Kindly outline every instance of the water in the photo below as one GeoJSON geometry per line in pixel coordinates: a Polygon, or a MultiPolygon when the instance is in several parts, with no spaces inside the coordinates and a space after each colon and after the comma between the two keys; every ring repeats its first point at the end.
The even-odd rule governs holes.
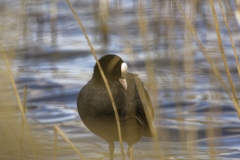
{"type": "MultiPolygon", "coordinates": [[[[217,79],[212,73],[211,68],[198,46],[192,39],[190,45],[192,46],[193,64],[191,70],[192,74],[186,74],[184,67],[184,58],[186,58],[184,46],[184,19],[175,5],[175,14],[163,8],[173,4],[166,2],[160,2],[158,10],[158,15],[154,16],[151,3],[145,4],[148,27],[148,51],[143,49],[143,39],[139,33],[138,22],[136,18],[137,13],[136,8],[138,3],[126,1],[122,1],[122,14],[113,9],[120,5],[110,1],[109,20],[108,47],[104,45],[99,23],[96,19],[98,4],[88,1],[71,1],[79,15],[91,41],[100,58],[105,52],[119,55],[129,64],[131,72],[137,73],[146,85],[148,81],[145,63],[145,52],[151,55],[157,82],[158,100],[156,107],[155,125],[160,137],[159,144],[162,153],[169,159],[192,159],[191,154],[196,159],[209,159],[215,156],[219,159],[236,159],[240,157],[240,122],[231,100],[217,79]],[[168,27],[163,20],[175,19],[174,44],[167,39],[168,27]],[[214,143],[215,152],[211,153],[209,146],[210,142],[214,143]],[[155,32],[155,19],[159,20],[158,29],[159,33],[155,32]],[[173,71],[171,55],[175,55],[174,63],[175,67],[175,74],[173,71]],[[132,50],[136,57],[127,56],[132,50]],[[188,84],[186,77],[191,78],[188,84]],[[210,131],[214,133],[212,137],[210,131]]],[[[106,142],[89,131],[84,125],[78,115],[76,105],[77,95],[81,88],[91,77],[95,62],[84,36],[65,1],[58,1],[57,33],[54,37],[52,34],[50,12],[51,3],[47,1],[38,2],[32,1],[28,7],[27,18],[29,33],[27,38],[22,38],[26,45],[21,43],[17,45],[17,54],[12,67],[20,94],[22,95],[24,85],[28,85],[27,100],[27,116],[31,125],[34,137],[41,139],[41,145],[52,150],[53,132],[53,126],[59,126],[79,149],[87,159],[108,159],[108,146],[106,142]],[[54,43],[52,43],[52,35],[54,39],[54,43]]],[[[213,21],[208,2],[203,1],[198,4],[195,24],[197,33],[203,44],[207,49],[221,73],[223,78],[227,82],[226,76],[218,47],[213,21]]],[[[233,53],[226,29],[222,18],[220,10],[216,2],[216,10],[218,15],[223,43],[232,77],[237,91],[240,84],[233,53]]],[[[150,138],[143,137],[140,142],[134,145],[134,159],[156,159],[154,152],[153,143],[150,138]]],[[[68,146],[62,138],[58,144],[63,147],[58,152],[58,159],[78,159],[77,154],[72,150],[63,146],[68,146]]],[[[115,159],[121,159],[119,143],[115,143],[115,159]]],[[[20,5],[13,2],[5,2],[7,10],[20,5]]],[[[53,156],[49,153],[43,153],[43,157],[48,159],[53,156]]],[[[234,37],[240,36],[232,26],[234,37]]],[[[11,47],[12,43],[3,42],[7,47],[11,47]]],[[[230,7],[233,7],[233,1],[229,1],[230,7]]],[[[239,50],[238,38],[235,44],[239,50]]],[[[229,23],[235,23],[232,17],[229,23]]],[[[124,143],[125,150],[128,147],[124,143]]]]}

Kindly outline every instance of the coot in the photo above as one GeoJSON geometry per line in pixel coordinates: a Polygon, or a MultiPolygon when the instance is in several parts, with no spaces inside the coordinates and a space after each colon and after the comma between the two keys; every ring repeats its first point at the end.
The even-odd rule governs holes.
{"type": "MultiPolygon", "coordinates": [[[[150,98],[141,81],[138,77],[138,75],[127,72],[127,64],[118,56],[109,54],[102,57],[99,62],[106,77],[108,81],[117,109],[120,121],[121,130],[122,136],[122,140],[128,143],[128,154],[131,155],[132,149],[132,145],[140,140],[142,136],[146,136],[151,137],[150,125],[152,124],[154,112],[150,98]],[[148,109],[148,113],[150,113],[148,120],[144,110],[143,103],[145,104],[148,109]]],[[[83,87],[79,93],[77,100],[77,106],[79,114],[83,122],[90,131],[107,141],[109,144],[110,159],[113,159],[114,149],[114,141],[119,141],[117,125],[114,112],[110,98],[101,75],[97,64],[95,64],[92,79],[83,87]]]]}

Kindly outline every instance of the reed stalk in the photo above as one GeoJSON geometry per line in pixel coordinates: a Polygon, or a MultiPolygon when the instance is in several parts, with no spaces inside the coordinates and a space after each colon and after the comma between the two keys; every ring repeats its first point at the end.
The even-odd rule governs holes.
{"type": "Polygon", "coordinates": [[[25,85],[24,88],[23,103],[22,101],[23,106],[22,104],[24,111],[25,114],[27,111],[26,106],[27,92],[27,85],[25,85]]]}
{"type": "Polygon", "coordinates": [[[220,50],[222,56],[222,60],[223,60],[226,72],[230,86],[232,91],[233,97],[237,102],[238,97],[237,99],[237,97],[233,81],[232,80],[231,75],[229,70],[228,65],[226,58],[225,53],[223,46],[221,37],[219,28],[217,16],[215,10],[214,4],[212,0],[209,0],[212,10],[212,15],[213,13],[214,20],[216,31],[217,36],[218,40],[218,42],[220,50]]]}
{"type": "Polygon", "coordinates": [[[19,145],[21,153],[21,159],[23,160],[22,153],[23,153],[25,159],[29,159],[27,157],[27,155],[23,147],[23,143],[22,142],[20,138],[19,140],[19,138],[12,127],[9,123],[6,117],[6,115],[2,114],[2,116],[4,120],[11,132],[13,134],[19,145]]]}
{"type": "Polygon", "coordinates": [[[57,160],[57,152],[58,140],[58,136],[56,128],[54,128],[54,160],[57,160]]]}
{"type": "MultiPolygon", "coordinates": [[[[20,25],[19,35],[17,35],[14,39],[15,42],[18,42],[19,38],[22,37],[24,42],[24,43],[22,44],[27,45],[27,43],[28,37],[27,39],[28,33],[28,25],[27,25],[28,20],[27,13],[28,1],[24,0],[21,0],[21,8],[22,12],[20,16],[21,21],[20,22],[19,27],[20,25]]],[[[20,139],[20,143],[23,143],[25,127],[27,128],[27,130],[28,136],[27,134],[28,139],[27,139],[30,144],[31,152],[32,150],[33,154],[34,154],[33,159],[37,159],[36,152],[36,145],[34,141],[34,139],[30,131],[30,128],[28,122],[22,118],[21,119],[21,126],[20,139]]],[[[26,105],[27,99],[27,85],[25,85],[24,88],[24,90],[22,102],[22,108],[24,113],[24,117],[26,117],[26,115],[25,115],[27,111],[26,105]]],[[[16,50],[15,45],[12,50],[16,50]]],[[[29,158],[25,156],[26,160],[27,159],[29,158]]]]}
{"type": "Polygon", "coordinates": [[[214,133],[212,119],[211,112],[209,112],[207,118],[208,116],[208,124],[206,124],[206,134],[208,138],[208,141],[207,141],[209,148],[209,153],[211,153],[207,156],[209,156],[209,159],[214,160],[216,160],[216,153],[215,146],[214,137],[214,133]]]}
{"type": "Polygon", "coordinates": [[[56,158],[57,154],[57,151],[56,153],[57,147],[57,137],[56,132],[60,134],[65,140],[72,148],[73,149],[74,149],[81,159],[81,160],[85,160],[84,156],[82,154],[75,146],[68,138],[61,129],[57,126],[56,126],[53,128],[57,131],[55,132],[54,130],[54,134],[55,140],[56,141],[54,145],[54,152],[55,150],[54,154],[56,158]]]}
{"type": "Polygon", "coordinates": [[[51,21],[51,42],[53,46],[55,46],[57,41],[57,11],[58,13],[57,8],[57,0],[51,0],[51,7],[50,11],[51,21]]]}
{"type": "MultiPolygon", "coordinates": [[[[27,87],[25,84],[24,89],[23,102],[22,101],[24,112],[25,114],[26,112],[26,106],[27,92],[27,87]]],[[[21,145],[22,144],[22,140],[24,136],[24,128],[25,124],[23,118],[21,121],[21,126],[20,141],[21,145]]]]}
{"type": "MultiPolygon", "coordinates": [[[[159,30],[162,24],[160,21],[163,19],[163,26],[164,24],[167,29],[167,25],[169,18],[168,12],[169,8],[169,6],[168,4],[172,2],[168,1],[164,1],[152,0],[152,5],[154,17],[156,19],[152,25],[151,22],[149,26],[154,26],[154,31],[153,31],[156,37],[154,41],[155,41],[156,44],[154,45],[158,45],[159,41],[162,39],[166,38],[167,34],[162,34],[159,30]],[[159,4],[162,7],[160,8],[159,9],[159,4]],[[162,8],[164,13],[162,15],[162,8]],[[164,15],[164,18],[161,17],[164,15]]],[[[158,133],[160,142],[165,142],[169,140],[169,133],[168,128],[164,128],[163,130],[160,126],[158,133]]],[[[160,153],[159,153],[165,160],[167,156],[171,155],[170,150],[168,147],[160,144],[160,153]]],[[[162,106],[158,102],[158,97],[154,97],[153,102],[155,110],[157,114],[154,115],[157,117],[161,117],[161,113],[159,111],[162,106]]],[[[155,76],[154,78],[154,82],[155,81],[151,86],[150,84],[150,91],[154,93],[153,94],[154,96],[156,95],[160,96],[157,94],[158,90],[157,89],[161,90],[161,88],[157,88],[157,83],[159,83],[155,76]]],[[[154,74],[155,74],[154,68],[155,66],[150,64],[153,68],[149,71],[153,70],[154,74]]],[[[156,56],[159,56],[163,51],[161,50],[160,50],[155,51],[161,53],[156,56]]],[[[161,120],[157,123],[161,124],[162,118],[159,119],[161,120]]],[[[153,79],[153,78],[148,76],[149,79],[153,79]]],[[[147,53],[146,51],[146,54],[149,54],[149,52],[147,53]]],[[[148,17],[147,21],[149,19],[148,17]]],[[[153,60],[152,63],[154,63],[153,60]]]]}
{"type": "MultiPolygon", "coordinates": [[[[120,35],[123,42],[126,46],[124,52],[124,53],[128,54],[129,58],[129,59],[133,60],[136,59],[136,55],[135,55],[133,50],[132,41],[130,41],[131,37],[128,35],[130,35],[125,24],[127,22],[123,19],[124,17],[122,10],[122,1],[120,0],[118,0],[118,3],[114,5],[116,5],[119,5],[117,7],[117,9],[116,6],[115,7],[116,9],[117,10],[116,19],[119,19],[117,20],[118,26],[117,24],[118,29],[119,37],[120,35]],[[119,18],[122,17],[121,19],[119,18]]],[[[134,65],[132,60],[131,65],[135,66],[134,65]]]]}
{"type": "Polygon", "coordinates": [[[22,30],[18,33],[21,33],[21,37],[22,36],[24,40],[24,44],[26,44],[27,40],[28,32],[28,27],[27,23],[28,25],[27,21],[28,19],[26,18],[28,18],[26,13],[26,9],[28,5],[28,4],[27,0],[21,0],[21,5],[22,11],[21,15],[22,13],[21,21],[22,19],[22,25],[21,23],[22,30]]]}
{"type": "Polygon", "coordinates": [[[121,130],[119,116],[117,110],[117,108],[114,101],[110,88],[108,82],[106,78],[99,62],[95,51],[89,39],[86,31],[80,19],[77,15],[77,14],[69,1],[70,0],[66,0],[71,10],[79,25],[81,29],[84,34],[90,48],[95,59],[97,64],[102,77],[104,82],[109,95],[110,99],[112,103],[113,109],[114,111],[117,124],[119,139],[121,151],[122,159],[125,160],[124,150],[122,140],[121,130]]]}
{"type": "MultiPolygon", "coordinates": [[[[134,60],[138,59],[134,52],[130,35],[127,30],[126,28],[125,21],[120,21],[118,20],[119,25],[118,25],[120,36],[122,36],[123,41],[126,46],[125,50],[124,51],[128,56],[130,60],[131,68],[134,68],[132,69],[137,70],[137,68],[135,65],[134,60]]],[[[153,107],[155,108],[155,113],[157,113],[158,109],[157,90],[156,86],[155,73],[151,71],[153,70],[151,68],[153,67],[151,63],[151,61],[147,60],[148,56],[147,51],[145,55],[146,56],[146,60],[145,63],[147,66],[151,65],[149,68],[151,69],[146,69],[148,74],[148,76],[147,74],[149,80],[148,83],[149,88],[152,94],[151,95],[152,98],[151,99],[153,103],[153,107]],[[153,81],[155,83],[150,83],[153,81]]],[[[167,150],[165,150],[161,147],[158,145],[159,139],[160,138],[155,138],[153,139],[154,143],[154,148],[158,157],[161,155],[162,158],[164,158],[164,155],[167,154],[167,150]]],[[[124,18],[124,16],[122,12],[122,4],[121,0],[120,0],[117,8],[115,7],[118,12],[117,13],[117,18],[121,17],[124,18]]],[[[145,96],[147,95],[142,94],[141,96],[141,100],[143,101],[147,101],[145,96]]],[[[139,21],[144,20],[139,16],[143,15],[144,13],[140,14],[137,14],[137,18],[139,18],[139,21]]],[[[166,138],[162,132],[160,132],[160,137],[165,137],[162,139],[166,139],[166,138]]],[[[155,8],[155,16],[157,13],[157,5],[153,5],[155,8]]],[[[156,129],[154,128],[152,128],[152,132],[156,132],[153,134],[157,135],[156,129]]],[[[137,23],[139,24],[138,26],[140,30],[142,30],[141,23],[137,23]]],[[[139,93],[142,92],[144,92],[144,90],[138,88],[139,93]]],[[[138,13],[142,12],[141,9],[138,13]]],[[[158,1],[154,0],[152,1],[156,2],[158,1]]],[[[135,80],[136,83],[139,80],[135,80]]],[[[148,104],[147,103],[145,107],[147,107],[148,104]]],[[[144,41],[141,43],[144,44],[144,41]]],[[[138,8],[135,10],[139,10],[138,8]]],[[[154,114],[156,115],[159,116],[157,115],[159,114],[154,114]]],[[[141,2],[140,0],[139,3],[141,2]]],[[[149,117],[151,116],[150,114],[149,117]]]]}
{"type": "MultiPolygon", "coordinates": [[[[188,29],[187,25],[185,25],[184,32],[185,32],[184,37],[184,70],[185,76],[184,78],[185,86],[187,89],[191,89],[194,84],[193,85],[194,78],[193,74],[194,62],[194,52],[193,48],[192,43],[193,38],[192,38],[191,34],[188,29]]],[[[196,5],[196,1],[188,0],[187,0],[185,5],[186,15],[191,22],[192,23],[196,22],[195,21],[195,18],[196,14],[194,9],[196,5]]]]}
{"type": "MultiPolygon", "coordinates": [[[[143,3],[143,1],[141,0],[138,3],[139,7],[138,8],[138,15],[139,19],[138,23],[141,36],[143,41],[142,42],[143,48],[145,52],[145,56],[146,60],[145,61],[146,69],[148,77],[148,83],[153,94],[153,102],[154,106],[158,105],[157,104],[157,93],[156,86],[155,73],[153,69],[153,63],[150,59],[148,43],[148,28],[146,19],[144,17],[145,13],[143,3]]],[[[140,96],[140,98],[143,104],[144,109],[147,119],[151,133],[153,133],[154,143],[155,150],[157,155],[158,159],[165,159],[165,158],[161,152],[158,142],[159,142],[159,138],[156,130],[152,123],[152,121],[154,118],[153,116],[152,118],[151,112],[149,108],[151,105],[149,101],[144,93],[145,92],[143,87],[139,84],[138,83],[139,79],[135,79],[135,81],[137,85],[138,92],[140,96]]],[[[158,108],[157,107],[153,107],[156,108],[158,108]]]]}
{"type": "Polygon", "coordinates": [[[35,148],[33,140],[31,134],[30,129],[27,122],[24,111],[23,106],[20,99],[16,85],[12,74],[11,68],[9,64],[8,58],[7,58],[5,50],[3,46],[2,45],[1,40],[0,42],[0,50],[4,61],[6,66],[8,75],[10,79],[12,86],[14,90],[15,96],[17,100],[19,109],[20,109],[21,115],[23,121],[26,126],[28,133],[29,136],[28,137],[29,142],[31,147],[30,147],[32,152],[33,158],[35,160],[37,159],[35,151],[35,148]]]}
{"type": "Polygon", "coordinates": [[[238,70],[238,74],[240,77],[240,67],[238,55],[235,45],[231,32],[228,22],[227,18],[224,11],[221,0],[218,0],[219,5],[222,13],[222,15],[224,19],[224,20],[228,33],[231,43],[233,49],[236,62],[237,70],[238,70]]]}
{"type": "MultiPolygon", "coordinates": [[[[193,37],[192,37],[190,32],[188,29],[187,25],[185,23],[184,30],[184,75],[185,75],[184,79],[185,85],[184,83],[185,89],[184,87],[185,92],[187,92],[192,91],[194,83],[194,52],[192,44],[193,37]]],[[[186,132],[186,141],[188,148],[188,155],[189,159],[194,159],[195,155],[194,153],[196,150],[195,143],[191,143],[197,139],[197,126],[193,125],[190,127],[189,128],[186,124],[186,128],[191,130],[186,132]]],[[[196,1],[188,0],[185,3],[186,16],[190,19],[191,23],[194,23],[195,21],[196,13],[195,8],[196,10],[196,1]]],[[[190,115],[194,117],[197,114],[194,112],[190,115]]]]}
{"type": "MultiPolygon", "coordinates": [[[[178,59],[177,56],[178,58],[175,48],[176,48],[175,41],[176,35],[175,30],[176,30],[175,26],[175,22],[173,18],[173,17],[175,14],[174,6],[174,2],[171,0],[169,6],[170,10],[169,13],[170,17],[168,21],[167,22],[168,33],[167,34],[168,38],[168,42],[169,46],[167,47],[169,48],[168,50],[170,58],[170,62],[172,79],[172,84],[171,84],[175,94],[174,95],[175,106],[176,121],[178,124],[178,129],[180,133],[180,139],[182,142],[186,141],[185,135],[185,131],[184,131],[186,127],[181,121],[183,121],[183,118],[181,114],[182,112],[181,104],[182,100],[181,91],[181,86],[180,86],[178,70],[179,67],[177,63],[178,59]]],[[[188,154],[187,150],[184,147],[183,152],[184,154],[188,154]]]]}
{"type": "Polygon", "coordinates": [[[200,49],[204,55],[211,67],[216,77],[222,85],[231,99],[233,103],[238,114],[239,119],[240,117],[240,108],[237,100],[232,94],[228,88],[226,84],[223,80],[217,68],[211,58],[209,57],[207,52],[205,48],[201,42],[201,41],[197,35],[193,26],[187,17],[179,1],[180,0],[175,0],[175,4],[176,3],[178,8],[184,17],[186,23],[191,33],[194,37],[199,46],[200,49]]]}

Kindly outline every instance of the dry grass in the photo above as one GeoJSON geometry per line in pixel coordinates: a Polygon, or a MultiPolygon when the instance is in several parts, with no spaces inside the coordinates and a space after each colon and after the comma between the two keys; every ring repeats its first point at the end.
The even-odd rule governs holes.
{"type": "Polygon", "coordinates": [[[98,59],[95,51],[89,39],[85,29],[81,21],[77,15],[74,9],[69,1],[70,0],[66,0],[74,15],[78,23],[84,34],[89,46],[91,49],[93,55],[99,68],[99,70],[106,86],[110,99],[112,103],[113,109],[114,111],[117,124],[119,137],[120,145],[121,149],[122,159],[125,160],[124,150],[122,142],[122,139],[121,130],[119,118],[116,105],[113,98],[108,82],[106,78],[99,62],[98,63],[98,59]]]}

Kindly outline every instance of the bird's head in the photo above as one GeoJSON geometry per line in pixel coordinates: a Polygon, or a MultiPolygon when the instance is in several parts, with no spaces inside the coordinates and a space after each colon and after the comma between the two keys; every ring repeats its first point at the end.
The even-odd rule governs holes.
{"type": "MultiPolygon", "coordinates": [[[[125,90],[127,90],[127,83],[126,78],[128,66],[127,65],[119,56],[115,55],[114,55],[109,54],[104,56],[99,59],[99,62],[104,73],[107,79],[107,80],[112,81],[119,80],[119,81],[122,85],[125,90]]],[[[102,77],[100,73],[99,66],[98,68],[97,62],[94,67],[94,71],[93,76],[94,79],[102,79],[102,77]]]]}

